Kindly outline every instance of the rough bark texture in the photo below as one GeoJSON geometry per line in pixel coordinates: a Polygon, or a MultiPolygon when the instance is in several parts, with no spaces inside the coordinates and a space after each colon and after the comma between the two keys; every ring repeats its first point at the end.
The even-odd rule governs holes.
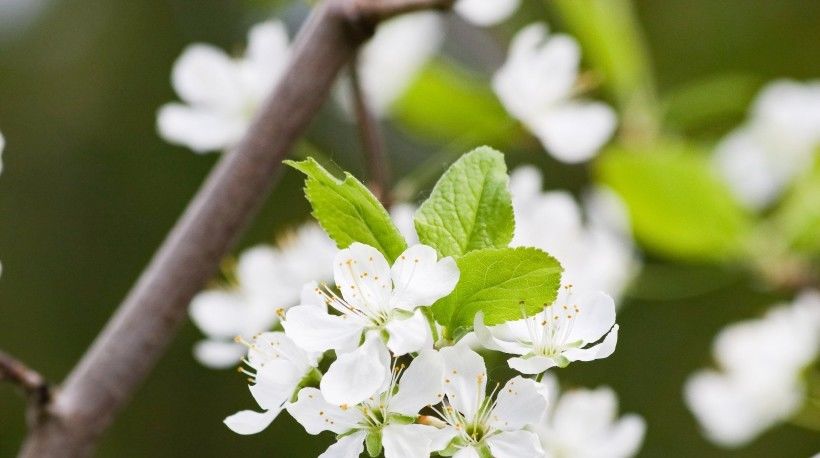
{"type": "Polygon", "coordinates": [[[188,303],[215,272],[219,263],[267,195],[286,156],[325,100],[338,71],[351,60],[359,46],[370,37],[379,21],[401,13],[430,8],[445,9],[452,5],[452,0],[325,0],[312,14],[296,38],[288,68],[240,144],[220,160],[118,310],[51,400],[25,440],[19,456],[27,458],[78,457],[91,455],[99,438],[150,372],[165,351],[185,316],[188,303]]]}

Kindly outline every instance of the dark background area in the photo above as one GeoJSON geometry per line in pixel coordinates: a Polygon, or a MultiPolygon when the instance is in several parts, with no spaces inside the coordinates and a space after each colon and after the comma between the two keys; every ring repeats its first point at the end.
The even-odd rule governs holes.
{"type": "MultiPolygon", "coordinates": [[[[54,381],[64,377],[114,310],[216,160],[216,155],[198,156],[163,142],[155,133],[155,112],[161,104],[176,99],[169,82],[170,66],[187,43],[204,40],[230,50],[245,42],[246,27],[266,16],[263,2],[155,0],[69,0],[52,2],[32,26],[0,36],[0,127],[7,141],[0,178],[0,257],[0,347],[26,361],[54,381]]],[[[772,429],[743,450],[725,451],[706,443],[682,401],[682,384],[688,374],[710,363],[711,339],[724,324],[754,315],[779,298],[743,274],[718,267],[671,264],[648,258],[643,273],[626,297],[618,318],[622,328],[615,356],[596,363],[576,364],[558,374],[569,386],[611,385],[620,396],[622,411],[643,414],[649,426],[641,457],[807,457],[820,450],[820,436],[788,425],[772,429]]],[[[638,0],[637,5],[662,93],[718,73],[745,75],[763,80],[784,76],[802,79],[820,76],[820,2],[789,0],[680,0],[672,1],[638,0]]],[[[293,422],[283,418],[262,434],[245,438],[231,433],[220,421],[235,410],[255,407],[241,376],[232,371],[216,372],[199,366],[190,355],[199,332],[188,322],[145,385],[102,441],[99,457],[234,456],[315,456],[329,444],[330,435],[308,436],[293,422]]],[[[297,173],[287,171],[242,245],[270,240],[275,232],[304,219],[308,212],[297,173]]],[[[351,129],[326,113],[312,129],[327,154],[346,169],[362,170],[351,129]]],[[[0,385],[0,457],[13,456],[24,433],[24,402],[10,386],[0,385]]],[[[407,139],[391,138],[397,173],[430,153],[407,139]]],[[[586,178],[581,167],[546,167],[546,183],[565,183],[568,175],[577,189],[586,178]]],[[[511,161],[554,165],[542,156],[517,155],[511,161]]]]}

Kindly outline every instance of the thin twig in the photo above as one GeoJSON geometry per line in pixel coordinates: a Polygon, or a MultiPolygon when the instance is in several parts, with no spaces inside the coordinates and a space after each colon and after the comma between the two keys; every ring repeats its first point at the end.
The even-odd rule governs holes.
{"type": "Polygon", "coordinates": [[[353,104],[363,151],[368,171],[370,188],[381,202],[386,206],[390,206],[390,170],[385,151],[384,140],[378,122],[371,109],[362,85],[356,59],[349,66],[350,81],[353,104]]]}
{"type": "Polygon", "coordinates": [[[40,410],[50,401],[51,395],[49,385],[43,376],[17,359],[6,353],[0,351],[0,381],[8,382],[15,385],[23,391],[29,403],[31,409],[36,410],[40,410]]]}
{"type": "Polygon", "coordinates": [[[240,144],[220,160],[124,301],[88,351],[69,375],[61,390],[55,393],[43,419],[30,431],[19,456],[26,458],[78,457],[90,455],[98,440],[165,351],[185,316],[190,300],[216,271],[220,262],[263,201],[278,175],[282,162],[325,100],[338,71],[351,60],[359,46],[373,33],[378,22],[397,14],[423,9],[450,7],[454,0],[326,0],[316,8],[295,39],[290,60],[282,78],[266,101],[240,144]]]}

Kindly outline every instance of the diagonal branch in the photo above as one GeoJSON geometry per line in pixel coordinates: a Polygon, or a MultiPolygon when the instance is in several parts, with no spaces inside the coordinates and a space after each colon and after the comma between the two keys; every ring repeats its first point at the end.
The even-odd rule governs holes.
{"type": "Polygon", "coordinates": [[[284,75],[264,104],[242,141],[232,152],[223,156],[119,308],[48,405],[47,413],[30,432],[19,455],[26,458],[77,457],[89,455],[100,437],[162,356],[185,316],[188,303],[215,272],[219,263],[267,195],[281,169],[281,163],[325,100],[338,71],[352,59],[360,45],[371,36],[378,22],[397,14],[423,9],[451,7],[453,0],[325,0],[313,12],[295,40],[291,57],[284,75]]]}

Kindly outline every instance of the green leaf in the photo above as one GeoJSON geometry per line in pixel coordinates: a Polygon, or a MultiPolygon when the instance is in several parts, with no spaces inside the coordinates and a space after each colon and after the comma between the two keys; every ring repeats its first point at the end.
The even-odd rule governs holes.
{"type": "Polygon", "coordinates": [[[493,247],[506,247],[513,238],[514,218],[504,158],[501,153],[488,147],[480,147],[464,155],[449,168],[436,184],[430,196],[420,207],[415,216],[415,226],[421,242],[437,249],[442,256],[460,256],[474,250],[493,247]]]}
{"type": "Polygon", "coordinates": [[[629,210],[636,236],[646,247],[666,256],[693,261],[712,261],[723,260],[740,254],[751,225],[749,215],[735,200],[726,186],[714,173],[706,156],[691,146],[675,143],[658,143],[639,151],[612,148],[599,161],[597,171],[603,182],[613,188],[624,200],[629,210]]]}
{"type": "Polygon", "coordinates": [[[675,129],[689,132],[706,130],[712,132],[717,128],[722,129],[739,124],[745,116],[762,83],[760,78],[752,75],[732,73],[709,76],[686,84],[670,92],[664,99],[665,117],[666,123],[675,129]]]}
{"type": "Polygon", "coordinates": [[[798,252],[815,256],[820,255],[820,161],[818,161],[813,170],[798,181],[786,196],[777,211],[772,215],[772,219],[779,233],[777,237],[787,243],[789,248],[798,252]]]}
{"type": "Polygon", "coordinates": [[[367,434],[365,441],[366,448],[369,456],[373,458],[380,456],[382,449],[382,433],[381,429],[375,429],[367,434]]]}
{"type": "Polygon", "coordinates": [[[457,286],[450,295],[438,301],[432,306],[434,315],[438,322],[446,327],[450,337],[462,335],[470,330],[476,313],[480,311],[484,313],[484,322],[489,325],[497,324],[535,314],[543,308],[544,304],[550,304],[555,300],[560,283],[562,268],[556,259],[538,248],[493,248],[470,252],[457,260],[461,275],[457,286]]]}
{"type": "Polygon", "coordinates": [[[511,135],[510,131],[517,128],[517,123],[508,116],[505,110],[491,90],[488,82],[480,79],[474,74],[448,61],[439,59],[429,63],[414,82],[392,108],[394,117],[401,126],[417,135],[449,143],[457,138],[469,137],[471,144],[491,144],[499,146],[509,146],[511,138],[521,138],[516,135],[511,135]]]}
{"type": "Polygon", "coordinates": [[[314,209],[312,213],[322,227],[337,244],[339,248],[346,248],[354,242],[358,242],[373,246],[380,251],[392,262],[407,248],[406,242],[391,220],[388,213],[371,192],[352,175],[345,173],[344,180],[338,180],[312,158],[302,161],[285,161],[285,163],[306,174],[305,194],[314,209]]]}

